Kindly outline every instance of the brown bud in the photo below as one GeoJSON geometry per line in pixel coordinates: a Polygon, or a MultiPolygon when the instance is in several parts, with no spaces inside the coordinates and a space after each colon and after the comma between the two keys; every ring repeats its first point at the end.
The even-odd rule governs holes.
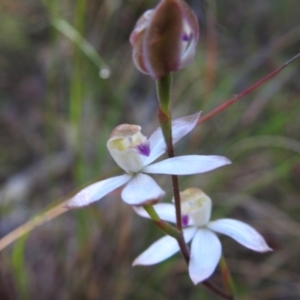
{"type": "Polygon", "coordinates": [[[197,20],[194,14],[187,4],[182,0],[161,0],[159,4],[152,10],[146,11],[138,21],[130,37],[130,41],[133,47],[133,59],[136,66],[141,72],[148,74],[155,79],[157,79],[171,72],[176,71],[186,66],[193,60],[199,35],[199,29],[197,20]]]}

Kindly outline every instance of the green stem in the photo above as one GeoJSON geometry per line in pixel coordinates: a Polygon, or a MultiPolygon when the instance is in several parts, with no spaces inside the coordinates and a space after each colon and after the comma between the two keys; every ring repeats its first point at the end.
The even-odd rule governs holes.
{"type": "Polygon", "coordinates": [[[171,119],[170,107],[171,97],[172,76],[171,73],[170,73],[157,80],[157,93],[158,97],[159,105],[164,114],[166,115],[168,119],[171,119]]]}
{"type": "Polygon", "coordinates": [[[178,240],[180,238],[181,234],[181,233],[177,228],[162,220],[159,217],[152,205],[144,205],[143,207],[151,218],[157,227],[162,230],[162,231],[168,235],[173,237],[178,240]]]}
{"type": "MultiPolygon", "coordinates": [[[[82,54],[78,48],[74,47],[73,65],[72,76],[70,82],[70,99],[69,97],[70,121],[71,127],[77,143],[77,147],[78,160],[76,160],[74,177],[76,182],[82,182],[83,176],[84,167],[83,146],[83,136],[80,131],[82,119],[82,108],[83,102],[82,102],[84,91],[84,84],[83,67],[83,63],[82,54]]],[[[76,0],[75,5],[74,26],[78,31],[80,35],[81,39],[83,39],[82,35],[84,30],[84,26],[86,6],[86,0],[76,0]]]]}
{"type": "MultiPolygon", "coordinates": [[[[167,154],[169,158],[173,157],[175,156],[172,139],[172,119],[170,109],[171,96],[172,76],[171,74],[168,74],[157,80],[157,92],[159,105],[158,114],[158,118],[162,131],[166,145],[167,149],[167,154]]],[[[189,250],[184,240],[182,232],[182,228],[181,205],[180,198],[179,183],[178,176],[174,175],[171,176],[172,182],[172,186],[175,205],[176,213],[176,225],[177,229],[181,232],[181,236],[177,239],[181,250],[181,252],[187,263],[189,262],[189,250]]]]}
{"type": "MultiPolygon", "coordinates": [[[[167,74],[161,78],[157,81],[157,92],[159,105],[158,114],[158,118],[163,134],[167,149],[167,154],[169,158],[173,157],[175,156],[172,139],[172,121],[170,109],[171,95],[172,78],[171,74],[167,74]]],[[[172,174],[172,183],[173,191],[176,213],[176,225],[178,230],[182,232],[182,226],[181,209],[180,200],[179,183],[178,176],[172,174]]]]}
{"type": "Polygon", "coordinates": [[[236,295],[236,290],[233,278],[232,277],[226,261],[223,255],[222,254],[219,264],[220,268],[222,277],[222,280],[225,288],[229,294],[231,294],[234,299],[237,299],[233,296],[236,295]]]}

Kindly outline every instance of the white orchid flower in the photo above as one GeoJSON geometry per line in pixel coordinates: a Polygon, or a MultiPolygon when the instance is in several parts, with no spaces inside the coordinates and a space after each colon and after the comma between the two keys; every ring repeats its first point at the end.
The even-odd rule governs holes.
{"type": "MultiPolygon", "coordinates": [[[[191,241],[190,258],[188,269],[190,277],[195,285],[203,281],[212,275],[221,257],[222,249],[220,241],[215,232],[224,234],[232,238],[242,245],[255,251],[262,252],[271,251],[264,239],[255,229],[243,222],[229,218],[210,221],[212,205],[211,199],[199,189],[195,188],[190,188],[181,193],[182,222],[184,238],[187,243],[191,241]]],[[[170,236],[165,236],[157,241],[134,260],[133,265],[150,265],[158,263],[168,258],[180,250],[176,239],[170,236]]],[[[159,216],[163,220],[176,223],[175,208],[174,204],[160,203],[153,206],[159,216]]],[[[150,218],[142,207],[134,207],[134,209],[140,216],[150,218]]]]}
{"type": "MultiPolygon", "coordinates": [[[[149,202],[158,200],[163,197],[165,193],[160,187],[148,174],[188,175],[206,172],[231,163],[227,158],[220,156],[208,156],[196,155],[178,156],[173,158],[169,158],[156,163],[152,162],[165,152],[166,148],[161,129],[159,128],[151,135],[149,139],[141,134],[141,127],[137,125],[122,124],[116,127],[113,131],[107,143],[107,147],[111,155],[115,161],[126,173],[126,174],[106,179],[95,183],[83,189],[77,194],[67,203],[66,207],[73,208],[82,207],[100,199],[112,191],[125,184],[126,185],[121,194],[123,201],[131,205],[138,205],[149,202]]],[[[196,126],[200,113],[199,113],[177,119],[172,122],[173,143],[175,143],[192,130],[196,126]]]]}

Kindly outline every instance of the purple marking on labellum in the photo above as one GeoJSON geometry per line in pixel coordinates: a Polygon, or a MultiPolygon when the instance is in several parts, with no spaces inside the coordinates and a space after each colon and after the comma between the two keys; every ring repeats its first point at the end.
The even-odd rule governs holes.
{"type": "Polygon", "coordinates": [[[183,226],[187,226],[188,224],[189,219],[188,215],[182,215],[182,224],[183,226]]]}
{"type": "Polygon", "coordinates": [[[190,39],[190,35],[186,33],[184,33],[182,37],[182,40],[188,42],[190,39]]]}
{"type": "Polygon", "coordinates": [[[149,144],[140,144],[138,147],[139,152],[141,155],[148,156],[150,155],[150,148],[149,144]]]}

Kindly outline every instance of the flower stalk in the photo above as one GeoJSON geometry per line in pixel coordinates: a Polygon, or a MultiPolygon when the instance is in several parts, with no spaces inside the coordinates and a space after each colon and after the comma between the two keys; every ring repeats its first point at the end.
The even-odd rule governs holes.
{"type": "MultiPolygon", "coordinates": [[[[170,109],[171,97],[172,78],[172,74],[170,73],[156,80],[157,86],[157,93],[159,106],[158,115],[158,119],[162,130],[166,145],[167,149],[167,154],[169,158],[173,157],[175,156],[172,138],[172,125],[171,127],[172,118],[170,109]]],[[[182,233],[182,221],[181,210],[180,193],[178,176],[174,175],[171,176],[172,182],[172,187],[175,205],[176,213],[176,225],[177,229],[181,232],[181,236],[177,240],[182,254],[187,263],[189,262],[189,250],[184,240],[182,233]]]]}
{"type": "MultiPolygon", "coordinates": [[[[159,122],[167,148],[166,150],[169,158],[174,157],[175,155],[172,138],[172,118],[170,109],[172,81],[172,74],[169,73],[156,81],[157,93],[159,106],[158,111],[158,118],[159,122]]],[[[190,261],[190,251],[185,241],[182,229],[182,221],[181,204],[179,184],[178,176],[173,175],[171,176],[176,218],[176,227],[180,235],[175,236],[173,235],[174,226],[171,231],[170,228],[165,225],[164,221],[160,219],[153,206],[144,206],[144,208],[157,226],[163,231],[176,239],[181,253],[188,266],[190,261]]],[[[206,280],[201,283],[216,294],[223,298],[223,299],[234,300],[234,297],[224,292],[207,280],[206,280]]]]}
{"type": "Polygon", "coordinates": [[[160,218],[156,212],[152,205],[144,205],[143,207],[157,227],[161,230],[168,235],[173,237],[178,240],[180,238],[181,234],[181,232],[175,227],[171,225],[167,222],[160,219],[160,218]]]}
{"type": "Polygon", "coordinates": [[[187,263],[189,262],[189,251],[184,239],[182,232],[177,229],[177,228],[173,226],[161,219],[157,213],[152,205],[144,205],[143,207],[157,227],[165,233],[170,236],[176,239],[179,245],[182,254],[187,263]]]}
{"type": "Polygon", "coordinates": [[[169,120],[171,119],[170,112],[171,90],[172,84],[172,74],[170,73],[157,80],[157,92],[159,104],[161,110],[164,115],[166,115],[166,119],[163,120],[165,121],[169,120]]]}

